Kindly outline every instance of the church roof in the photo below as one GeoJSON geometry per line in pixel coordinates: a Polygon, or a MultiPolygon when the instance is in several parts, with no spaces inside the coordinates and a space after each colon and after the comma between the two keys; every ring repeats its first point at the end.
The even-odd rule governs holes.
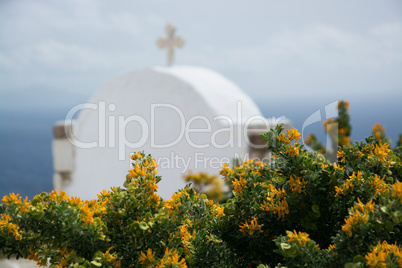
{"type": "Polygon", "coordinates": [[[238,112],[241,111],[242,115],[240,120],[242,123],[251,117],[257,115],[261,115],[260,110],[251,98],[232,82],[216,72],[206,68],[190,66],[182,66],[162,67],[159,66],[148,69],[127,73],[114,78],[104,85],[100,91],[94,95],[90,102],[96,102],[100,100],[113,100],[118,95],[125,97],[132,94],[141,94],[140,90],[143,88],[139,84],[155,84],[150,88],[154,89],[167,87],[170,91],[169,85],[171,81],[178,83],[187,85],[187,89],[191,89],[200,97],[200,101],[206,103],[215,116],[224,115],[229,116],[235,124],[238,120],[238,112]],[[132,91],[129,94],[128,90],[132,91]]]}
{"type": "Polygon", "coordinates": [[[252,116],[257,115],[262,115],[259,109],[252,99],[246,94],[235,84],[218,73],[206,68],[190,66],[174,66],[172,67],[154,67],[152,70],[179,78],[180,79],[191,85],[194,90],[203,97],[212,110],[214,110],[216,115],[227,115],[234,119],[236,118],[237,114],[235,105],[237,102],[241,102],[243,115],[243,120],[246,120],[252,116]]]}

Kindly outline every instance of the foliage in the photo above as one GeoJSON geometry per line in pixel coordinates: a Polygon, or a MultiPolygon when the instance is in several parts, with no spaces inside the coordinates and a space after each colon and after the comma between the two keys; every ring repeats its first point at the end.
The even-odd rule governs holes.
{"type": "Polygon", "coordinates": [[[189,185],[173,194],[171,199],[163,200],[156,193],[161,178],[157,175],[157,164],[149,155],[139,152],[132,155],[133,167],[127,176],[123,187],[114,187],[109,191],[101,191],[97,200],[85,201],[67,195],[63,192],[44,193],[29,201],[14,194],[3,197],[0,207],[0,248],[4,254],[33,259],[41,265],[48,263],[53,267],[278,267],[401,267],[402,263],[402,166],[400,149],[390,150],[388,144],[371,136],[366,141],[337,148],[338,163],[333,164],[320,154],[307,151],[300,142],[300,133],[295,129],[289,130],[287,135],[281,133],[283,128],[279,126],[264,135],[273,156],[271,164],[248,160],[232,169],[225,163],[220,173],[231,186],[233,196],[221,205],[196,192],[189,185]]]}

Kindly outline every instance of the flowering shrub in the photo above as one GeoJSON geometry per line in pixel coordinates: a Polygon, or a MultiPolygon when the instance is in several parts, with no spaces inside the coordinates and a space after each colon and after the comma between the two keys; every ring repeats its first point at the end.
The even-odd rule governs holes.
{"type": "Polygon", "coordinates": [[[110,191],[103,190],[96,200],[84,201],[61,192],[44,193],[29,201],[14,194],[3,197],[0,209],[0,248],[5,255],[13,255],[34,260],[40,265],[48,264],[52,267],[300,267],[401,267],[402,263],[402,168],[400,150],[391,151],[386,144],[372,136],[362,142],[341,147],[337,151],[338,163],[332,163],[319,154],[307,151],[300,142],[300,134],[295,128],[282,135],[282,126],[263,135],[273,155],[271,164],[250,160],[232,168],[225,164],[220,173],[231,187],[233,196],[223,204],[216,203],[188,186],[174,193],[170,199],[162,200],[157,193],[158,183],[161,179],[157,174],[157,164],[149,155],[139,152],[132,155],[133,168],[129,170],[123,187],[112,187],[110,191]]]}

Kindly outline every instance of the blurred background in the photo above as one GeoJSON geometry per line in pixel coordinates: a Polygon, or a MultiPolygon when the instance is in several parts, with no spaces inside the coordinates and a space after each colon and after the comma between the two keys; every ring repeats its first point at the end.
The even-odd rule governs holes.
{"type": "MultiPolygon", "coordinates": [[[[52,128],[55,122],[64,118],[71,107],[84,102],[110,78],[126,72],[166,64],[166,52],[158,49],[156,45],[157,38],[165,35],[165,25],[170,21],[177,26],[177,34],[185,38],[185,47],[176,51],[175,64],[201,66],[215,70],[234,82],[255,100],[265,117],[287,116],[299,130],[309,115],[320,109],[325,120],[324,106],[338,100],[349,100],[353,140],[361,140],[371,134],[374,123],[382,123],[394,147],[402,129],[402,1],[352,1],[348,0],[318,1],[275,1],[271,0],[255,1],[175,1],[89,1],[20,1],[2,0],[0,4],[0,196],[13,192],[32,198],[35,194],[52,189],[52,156],[51,152],[52,128]]],[[[316,123],[305,130],[306,134],[313,132],[325,143],[325,134],[321,123],[316,123]]]]}

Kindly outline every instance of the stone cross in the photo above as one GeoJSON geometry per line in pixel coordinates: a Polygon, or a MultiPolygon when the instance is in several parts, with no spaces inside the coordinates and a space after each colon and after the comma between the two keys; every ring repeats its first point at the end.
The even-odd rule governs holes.
{"type": "Polygon", "coordinates": [[[184,44],[184,40],[181,36],[175,37],[174,34],[176,30],[175,26],[172,24],[168,23],[165,29],[167,33],[167,38],[160,37],[157,41],[157,43],[158,47],[162,49],[167,48],[167,52],[168,52],[167,56],[168,66],[172,66],[174,59],[174,48],[176,47],[181,48],[184,44]]]}

